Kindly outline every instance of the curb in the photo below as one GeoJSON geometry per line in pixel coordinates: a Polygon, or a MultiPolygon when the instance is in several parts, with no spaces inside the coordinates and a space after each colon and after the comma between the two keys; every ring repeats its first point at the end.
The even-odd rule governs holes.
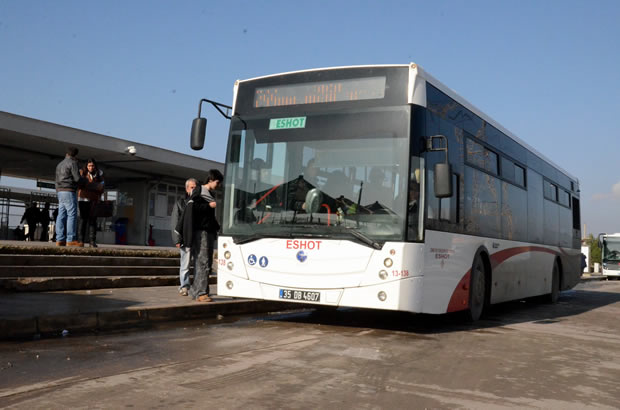
{"type": "Polygon", "coordinates": [[[31,339],[35,338],[61,336],[65,330],[71,333],[79,333],[134,328],[143,328],[155,323],[185,320],[214,318],[220,315],[239,315],[261,313],[280,310],[299,309],[300,305],[282,302],[240,299],[201,304],[166,306],[143,308],[130,308],[117,310],[83,313],[40,316],[27,318],[7,319],[0,319],[0,340],[15,339],[31,339]]]}
{"type": "MultiPolygon", "coordinates": [[[[120,288],[173,286],[178,284],[178,272],[174,275],[125,276],[93,276],[71,277],[54,276],[46,277],[0,277],[0,289],[18,292],[38,292],[80,290],[107,289],[120,288]]],[[[217,285],[217,276],[213,275],[209,277],[209,285],[217,285]]]]}
{"type": "Polygon", "coordinates": [[[22,245],[0,244],[0,254],[7,255],[59,255],[98,256],[135,257],[179,258],[178,250],[174,249],[135,249],[120,247],[100,247],[96,248],[84,247],[57,247],[53,245],[34,246],[30,245],[22,245]]]}
{"type": "Polygon", "coordinates": [[[586,277],[586,275],[582,275],[580,279],[580,282],[600,281],[602,281],[607,280],[607,276],[603,275],[589,275],[589,273],[586,277]]]}

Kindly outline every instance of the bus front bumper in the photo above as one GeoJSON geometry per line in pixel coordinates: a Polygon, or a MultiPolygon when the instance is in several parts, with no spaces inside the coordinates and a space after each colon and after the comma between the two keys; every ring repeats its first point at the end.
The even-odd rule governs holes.
{"type": "Polygon", "coordinates": [[[256,282],[223,272],[221,268],[218,274],[218,295],[236,297],[321,305],[378,309],[414,312],[422,312],[422,289],[423,277],[419,276],[391,281],[373,285],[348,288],[332,289],[305,289],[277,286],[256,282]],[[316,292],[319,293],[317,302],[311,301],[317,297],[316,292]]]}

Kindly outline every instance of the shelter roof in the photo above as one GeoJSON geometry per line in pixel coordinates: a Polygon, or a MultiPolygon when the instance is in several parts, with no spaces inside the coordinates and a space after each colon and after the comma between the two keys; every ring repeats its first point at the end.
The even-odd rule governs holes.
{"type": "Polygon", "coordinates": [[[64,158],[67,147],[74,146],[79,149],[78,160],[84,160],[91,157],[96,159],[99,165],[104,170],[107,186],[115,186],[121,181],[156,181],[174,183],[182,183],[190,176],[201,180],[209,169],[218,169],[223,172],[224,163],[205,159],[124,139],[113,137],[0,111],[0,171],[1,175],[50,181],[54,181],[56,164],[64,158]],[[135,156],[128,153],[128,147],[135,147],[135,156]]]}

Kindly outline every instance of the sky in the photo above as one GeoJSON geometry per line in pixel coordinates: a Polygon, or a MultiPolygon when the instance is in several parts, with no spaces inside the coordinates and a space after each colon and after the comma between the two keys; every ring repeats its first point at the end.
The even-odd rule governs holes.
{"type": "Polygon", "coordinates": [[[582,220],[588,233],[620,232],[620,169],[617,158],[620,153],[620,0],[597,0],[387,1],[295,1],[189,1],[0,0],[0,110],[223,162],[229,123],[210,106],[203,107],[203,116],[208,116],[207,145],[203,151],[191,151],[188,137],[201,97],[231,105],[234,80],[296,70],[335,66],[416,63],[516,135],[581,181],[582,220]]]}

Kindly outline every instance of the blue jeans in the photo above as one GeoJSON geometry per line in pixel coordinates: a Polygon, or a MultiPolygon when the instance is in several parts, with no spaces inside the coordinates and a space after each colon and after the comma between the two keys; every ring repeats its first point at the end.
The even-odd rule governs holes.
{"type": "Polygon", "coordinates": [[[184,287],[188,289],[190,288],[190,278],[189,280],[190,275],[189,268],[190,270],[191,252],[191,248],[183,246],[179,248],[180,252],[180,273],[179,271],[180,279],[180,285],[179,289],[184,287]]]}
{"type": "Polygon", "coordinates": [[[64,191],[57,191],[58,199],[58,215],[56,221],[56,240],[59,242],[71,242],[76,240],[77,224],[77,197],[76,192],[64,191]],[[65,223],[66,225],[66,235],[65,232],[65,223]]]}

